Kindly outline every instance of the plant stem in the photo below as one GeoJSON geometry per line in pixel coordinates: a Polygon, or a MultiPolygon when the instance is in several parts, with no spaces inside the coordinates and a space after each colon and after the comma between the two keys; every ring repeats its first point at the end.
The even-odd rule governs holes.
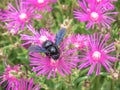
{"type": "Polygon", "coordinates": [[[114,71],[116,69],[118,60],[119,58],[119,51],[118,49],[116,56],[116,61],[114,67],[114,71]]]}
{"type": "Polygon", "coordinates": [[[72,79],[71,80],[71,75],[68,76],[69,80],[69,90],[73,90],[72,87],[71,83],[72,79]]]}
{"type": "MultiPolygon", "coordinates": [[[[77,1],[73,0],[72,3],[71,15],[73,15],[73,12],[75,4],[75,2],[77,1]]],[[[71,18],[72,18],[72,17],[71,16],[71,18]]]]}
{"type": "Polygon", "coordinates": [[[99,88],[100,76],[97,76],[97,82],[96,86],[97,88],[95,89],[99,90],[101,88],[99,88]]]}
{"type": "Polygon", "coordinates": [[[60,0],[57,0],[61,13],[63,14],[62,6],[60,2],[60,0]]]}
{"type": "Polygon", "coordinates": [[[112,78],[111,86],[111,90],[114,90],[114,80],[112,78]]]}

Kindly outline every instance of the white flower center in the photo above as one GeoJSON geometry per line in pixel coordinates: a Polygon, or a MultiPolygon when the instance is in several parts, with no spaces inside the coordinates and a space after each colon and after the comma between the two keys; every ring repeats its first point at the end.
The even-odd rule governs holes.
{"type": "Polygon", "coordinates": [[[43,3],[45,1],[43,0],[38,0],[38,3],[43,3]]]}
{"type": "Polygon", "coordinates": [[[99,60],[101,57],[101,53],[99,51],[95,51],[92,55],[92,58],[95,60],[99,60]]]}
{"type": "Polygon", "coordinates": [[[27,18],[27,15],[25,13],[21,13],[19,16],[20,19],[23,20],[27,18]]]}
{"type": "Polygon", "coordinates": [[[15,70],[11,70],[10,72],[9,70],[9,76],[10,78],[15,77],[14,74],[14,73],[18,74],[17,73],[15,70]]]}
{"type": "Polygon", "coordinates": [[[41,35],[39,39],[40,41],[42,43],[47,40],[49,39],[45,36],[43,34],[42,37],[41,35]]]}
{"type": "Polygon", "coordinates": [[[74,45],[77,49],[80,45],[78,43],[74,43],[74,45]]]}
{"type": "Polygon", "coordinates": [[[100,15],[96,12],[92,12],[90,15],[91,19],[95,21],[98,20],[99,16],[100,15]]]}
{"type": "Polygon", "coordinates": [[[103,0],[96,0],[98,3],[102,1],[103,0]]]}

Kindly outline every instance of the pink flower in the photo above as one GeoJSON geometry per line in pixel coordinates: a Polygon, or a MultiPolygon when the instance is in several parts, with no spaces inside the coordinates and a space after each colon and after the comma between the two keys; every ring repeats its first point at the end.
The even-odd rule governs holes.
{"type": "Polygon", "coordinates": [[[106,37],[103,37],[103,35],[93,34],[95,35],[89,35],[89,39],[88,37],[89,42],[89,46],[88,50],[85,50],[81,56],[80,54],[81,59],[79,60],[80,62],[79,69],[81,69],[86,68],[90,66],[90,68],[88,72],[88,75],[92,74],[95,69],[96,69],[96,75],[100,74],[100,70],[102,66],[103,66],[109,73],[112,68],[112,63],[116,61],[116,58],[110,54],[111,52],[115,51],[114,43],[108,44],[107,43],[108,39],[107,35],[106,37]]]}
{"type": "Polygon", "coordinates": [[[56,0],[27,0],[23,3],[31,5],[35,8],[41,11],[47,11],[45,10],[50,11],[51,11],[52,8],[51,8],[50,4],[52,4],[56,2],[56,0]]]}
{"type": "Polygon", "coordinates": [[[78,60],[77,49],[70,49],[66,47],[68,46],[64,43],[66,43],[66,40],[62,39],[64,40],[60,43],[59,47],[60,51],[60,55],[58,59],[56,60],[55,60],[52,58],[46,55],[41,54],[43,55],[39,54],[41,53],[30,53],[30,66],[33,66],[33,69],[31,69],[35,72],[37,72],[37,76],[41,75],[42,73],[42,75],[47,76],[48,79],[53,76],[54,77],[55,77],[57,72],[61,75],[64,76],[68,74],[71,74],[71,70],[76,67],[78,61],[76,60],[78,60]]]}
{"type": "Polygon", "coordinates": [[[32,77],[30,80],[24,79],[20,79],[19,83],[19,87],[18,85],[17,90],[40,90],[40,86],[36,84],[34,84],[32,77]]]}
{"type": "Polygon", "coordinates": [[[39,32],[38,31],[34,31],[36,30],[30,25],[29,27],[28,25],[29,30],[33,33],[33,36],[28,35],[24,34],[19,35],[21,36],[21,40],[24,40],[26,42],[21,45],[23,46],[34,44],[37,45],[42,46],[42,43],[47,40],[48,40],[54,41],[54,34],[50,33],[48,30],[41,28],[39,32]]]}
{"type": "Polygon", "coordinates": [[[7,82],[4,87],[7,88],[4,90],[14,90],[19,83],[19,81],[17,77],[17,76],[20,72],[19,73],[20,69],[20,67],[21,66],[17,65],[13,67],[12,67],[8,65],[5,70],[5,71],[1,77],[0,75],[0,79],[2,79],[2,81],[0,81],[0,85],[1,85],[6,82],[7,82]]]}
{"type": "Polygon", "coordinates": [[[29,55],[31,55],[30,60],[31,64],[29,64],[35,68],[31,69],[35,72],[37,72],[37,76],[39,76],[41,74],[45,76],[46,74],[48,77],[47,76],[48,80],[51,76],[55,77],[57,72],[63,76],[65,76],[65,74],[71,74],[71,70],[76,67],[76,63],[75,61],[76,55],[72,54],[75,53],[75,50],[67,50],[63,52],[61,52],[60,58],[57,60],[56,61],[51,58],[47,57],[48,56],[43,56],[37,53],[33,53],[29,55]]]}
{"type": "MultiPolygon", "coordinates": [[[[87,39],[88,36],[87,35],[83,35],[82,33],[82,35],[78,34],[76,34],[69,36],[70,37],[66,40],[69,40],[65,42],[69,42],[67,43],[73,45],[73,47],[79,49],[77,50],[81,50],[87,47],[88,47],[88,39],[87,41],[88,37],[87,39]]],[[[69,45],[68,44],[68,46],[69,46],[69,45]]]]}
{"type": "Polygon", "coordinates": [[[93,2],[92,1],[95,1],[93,0],[91,1],[93,3],[89,3],[84,0],[80,1],[79,0],[79,4],[81,8],[81,10],[78,10],[74,11],[74,14],[75,18],[81,22],[86,22],[87,24],[86,23],[86,28],[89,29],[91,28],[94,29],[95,25],[98,25],[99,28],[103,28],[102,27],[106,28],[110,28],[111,24],[111,23],[115,21],[111,15],[115,15],[118,13],[116,12],[112,12],[109,10],[104,10],[102,5],[100,5],[102,4],[98,5],[93,2]]]}
{"type": "Polygon", "coordinates": [[[2,21],[5,22],[8,29],[11,33],[16,34],[18,31],[19,30],[21,29],[24,30],[25,25],[31,24],[32,22],[32,18],[40,19],[43,17],[41,15],[37,14],[35,14],[35,9],[31,7],[27,6],[29,5],[24,5],[22,1],[23,0],[15,0],[16,2],[16,8],[11,4],[8,5],[8,11],[7,9],[5,14],[4,12],[2,16],[5,18],[2,18],[2,21]]]}

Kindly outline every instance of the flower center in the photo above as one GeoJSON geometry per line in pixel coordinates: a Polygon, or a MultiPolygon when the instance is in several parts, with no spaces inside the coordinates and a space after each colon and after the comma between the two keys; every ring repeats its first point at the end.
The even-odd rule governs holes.
{"type": "Polygon", "coordinates": [[[9,73],[9,77],[11,78],[15,78],[15,75],[17,75],[17,71],[13,70],[12,69],[9,73]]]}
{"type": "Polygon", "coordinates": [[[38,0],[38,3],[43,3],[45,1],[43,0],[38,0]]]}
{"type": "Polygon", "coordinates": [[[44,42],[49,39],[45,36],[43,34],[42,37],[41,35],[39,39],[42,44],[44,42]]]}
{"type": "Polygon", "coordinates": [[[99,51],[95,51],[92,55],[92,58],[95,60],[99,60],[101,57],[101,53],[99,51]]]}
{"type": "Polygon", "coordinates": [[[91,19],[95,21],[98,20],[99,16],[100,15],[96,12],[92,12],[90,15],[91,19]]]}
{"type": "Polygon", "coordinates": [[[19,17],[21,20],[25,20],[27,17],[28,16],[24,13],[21,13],[19,16],[19,17]]]}
{"type": "Polygon", "coordinates": [[[77,49],[80,45],[78,43],[74,43],[74,45],[77,49]]]}
{"type": "Polygon", "coordinates": [[[103,0],[95,0],[99,3],[103,0]]]}
{"type": "Polygon", "coordinates": [[[56,62],[55,60],[51,58],[50,61],[51,59],[51,63],[50,63],[54,68],[57,64],[58,60],[56,62]]]}

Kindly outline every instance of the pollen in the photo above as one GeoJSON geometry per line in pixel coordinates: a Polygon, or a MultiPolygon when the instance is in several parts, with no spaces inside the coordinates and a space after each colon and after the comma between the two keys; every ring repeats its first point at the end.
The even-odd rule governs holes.
{"type": "Polygon", "coordinates": [[[38,3],[43,3],[45,1],[43,0],[38,0],[38,3]]]}
{"type": "Polygon", "coordinates": [[[95,51],[92,55],[92,58],[95,60],[99,60],[101,57],[101,53],[99,51],[95,51]]]}
{"type": "Polygon", "coordinates": [[[21,13],[19,16],[20,19],[23,20],[27,18],[27,15],[25,13],[21,13]]]}
{"type": "Polygon", "coordinates": [[[49,39],[45,36],[43,34],[42,37],[41,35],[39,39],[40,41],[42,43],[47,40],[49,39]]]}
{"type": "Polygon", "coordinates": [[[99,16],[100,15],[96,12],[92,12],[90,15],[91,19],[95,21],[98,20],[99,16]]]}

